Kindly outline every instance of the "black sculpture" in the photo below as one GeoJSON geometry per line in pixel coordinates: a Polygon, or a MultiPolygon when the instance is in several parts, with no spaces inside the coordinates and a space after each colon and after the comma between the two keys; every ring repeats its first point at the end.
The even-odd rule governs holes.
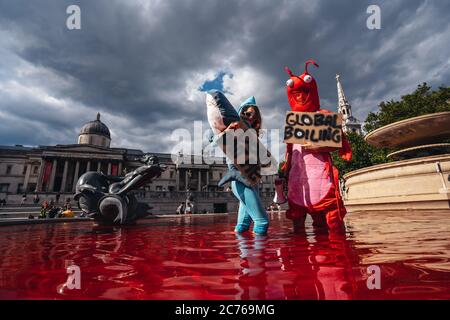
{"type": "Polygon", "coordinates": [[[146,153],[141,159],[135,159],[144,164],[144,165],[129,173],[123,177],[109,176],[99,172],[87,172],[78,179],[76,186],[76,193],[74,198],[78,203],[79,208],[88,216],[103,224],[129,224],[133,223],[138,219],[151,214],[147,211],[151,208],[147,204],[138,202],[135,196],[129,192],[137,189],[151,182],[153,178],[160,176],[162,172],[166,169],[165,165],[160,164],[157,157],[146,153]]]}

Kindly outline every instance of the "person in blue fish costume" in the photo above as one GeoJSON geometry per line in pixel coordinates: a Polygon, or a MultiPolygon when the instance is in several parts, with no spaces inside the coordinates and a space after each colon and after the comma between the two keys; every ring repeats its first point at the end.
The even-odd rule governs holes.
{"type": "MultiPolygon", "coordinates": [[[[264,208],[259,195],[258,186],[251,186],[247,184],[241,173],[233,163],[227,157],[228,171],[219,183],[219,186],[223,186],[226,182],[231,182],[232,192],[239,201],[239,208],[237,222],[234,232],[241,233],[249,230],[252,222],[254,223],[253,230],[254,234],[263,235],[267,234],[269,223],[268,215],[264,208]]],[[[260,111],[253,96],[242,103],[238,111],[240,119],[250,128],[256,131],[258,137],[262,123],[262,119],[260,111]]],[[[238,122],[232,122],[227,129],[237,129],[239,124],[238,122]]]]}

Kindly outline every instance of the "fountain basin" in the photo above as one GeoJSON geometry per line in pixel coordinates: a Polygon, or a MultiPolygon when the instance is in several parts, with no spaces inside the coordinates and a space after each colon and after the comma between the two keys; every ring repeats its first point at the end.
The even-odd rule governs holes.
{"type": "Polygon", "coordinates": [[[393,152],[386,156],[395,160],[402,160],[414,158],[431,156],[443,154],[450,154],[450,143],[437,143],[439,144],[421,145],[423,146],[412,147],[393,152]]]}
{"type": "Polygon", "coordinates": [[[228,300],[365,299],[449,299],[450,251],[448,235],[450,228],[450,212],[429,212],[423,211],[412,219],[410,213],[380,212],[369,215],[347,214],[346,219],[348,234],[339,236],[313,230],[309,216],[305,233],[292,233],[292,221],[285,218],[284,211],[270,214],[269,236],[257,236],[247,233],[240,235],[233,233],[236,215],[207,216],[197,215],[159,219],[139,220],[135,226],[110,227],[98,226],[91,220],[77,223],[38,224],[0,227],[0,299],[133,299],[171,300],[188,299],[228,300]],[[373,291],[367,287],[368,269],[374,265],[380,267],[381,288],[373,291]],[[79,267],[81,278],[79,288],[69,288],[67,267],[79,267]]]}
{"type": "Polygon", "coordinates": [[[450,138],[450,112],[440,112],[407,119],[390,124],[375,130],[366,135],[365,140],[370,144],[376,147],[386,147],[390,148],[397,147],[411,147],[423,144],[436,143],[443,139],[450,138]]]}
{"type": "Polygon", "coordinates": [[[344,201],[347,209],[351,211],[393,210],[450,209],[450,184],[449,180],[450,170],[450,154],[405,160],[382,164],[353,171],[344,175],[345,183],[344,201]],[[440,164],[442,174],[437,172],[436,163],[440,164]]]}

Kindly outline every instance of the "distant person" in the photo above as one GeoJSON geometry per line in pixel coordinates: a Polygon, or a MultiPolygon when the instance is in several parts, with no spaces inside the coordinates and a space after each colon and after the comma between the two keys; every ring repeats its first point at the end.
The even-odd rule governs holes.
{"type": "Polygon", "coordinates": [[[56,196],[56,203],[59,203],[60,197],[61,196],[60,193],[57,193],[56,196]]]}
{"type": "Polygon", "coordinates": [[[193,192],[189,189],[187,189],[186,192],[186,199],[187,203],[192,203],[194,200],[194,196],[193,192]]]}
{"type": "Polygon", "coordinates": [[[45,217],[52,218],[54,218],[58,213],[60,209],[61,208],[56,207],[54,200],[52,199],[49,204],[47,201],[44,201],[43,205],[41,209],[41,212],[43,211],[42,209],[44,209],[45,215],[45,217]]]}
{"type": "Polygon", "coordinates": [[[176,214],[180,215],[183,214],[184,214],[184,204],[182,201],[177,208],[176,210],[176,214]]]}
{"type": "Polygon", "coordinates": [[[22,195],[21,206],[23,206],[26,202],[27,198],[27,194],[26,193],[22,195]]]}
{"type": "Polygon", "coordinates": [[[186,207],[185,211],[189,208],[190,213],[193,213],[194,211],[194,195],[192,191],[188,188],[186,191],[186,207]]]}
{"type": "Polygon", "coordinates": [[[58,213],[57,217],[60,218],[74,218],[75,216],[74,212],[70,209],[68,209],[63,211],[59,213],[58,213]]]}
{"type": "Polygon", "coordinates": [[[192,214],[192,205],[189,203],[187,203],[185,210],[185,214],[192,214]]]}
{"type": "Polygon", "coordinates": [[[33,199],[33,203],[36,204],[38,204],[40,200],[39,195],[37,194],[35,194],[33,199]]]}
{"type": "Polygon", "coordinates": [[[41,207],[48,208],[49,206],[49,202],[46,200],[44,200],[41,206],[41,207]]]}
{"type": "Polygon", "coordinates": [[[71,198],[69,197],[67,198],[66,198],[64,206],[64,208],[71,208],[71,198]]]}
{"type": "Polygon", "coordinates": [[[281,213],[281,205],[277,203],[276,206],[278,213],[281,213]]]}
{"type": "Polygon", "coordinates": [[[280,209],[281,209],[280,205],[276,203],[272,203],[269,207],[269,211],[270,209],[271,213],[275,213],[273,212],[278,211],[278,213],[280,213],[280,209]]]}
{"type": "Polygon", "coordinates": [[[60,208],[55,206],[51,206],[48,211],[48,217],[51,218],[55,218],[58,214],[60,212],[60,208]]]}
{"type": "Polygon", "coordinates": [[[0,199],[0,206],[6,206],[6,199],[0,199]]]}
{"type": "Polygon", "coordinates": [[[38,218],[41,219],[45,219],[47,216],[47,211],[49,207],[49,205],[47,201],[44,201],[41,206],[40,214],[39,214],[38,218]]]}
{"type": "Polygon", "coordinates": [[[63,207],[63,211],[70,210],[72,210],[72,207],[70,202],[66,202],[64,206],[63,207]]]}

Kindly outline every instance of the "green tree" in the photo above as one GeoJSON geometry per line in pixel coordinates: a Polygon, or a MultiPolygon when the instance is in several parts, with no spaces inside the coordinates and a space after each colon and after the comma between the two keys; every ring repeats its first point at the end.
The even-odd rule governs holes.
{"type": "MultiPolygon", "coordinates": [[[[425,83],[419,85],[413,93],[402,96],[398,102],[393,100],[379,103],[379,112],[370,112],[366,119],[364,127],[364,132],[369,132],[392,123],[402,120],[426,114],[439,112],[450,111],[450,87],[440,86],[438,90],[432,91],[430,87],[425,83]]],[[[352,148],[353,154],[353,158],[350,162],[346,162],[339,158],[337,152],[333,153],[333,160],[335,165],[339,170],[342,175],[348,172],[362,168],[391,161],[385,156],[393,150],[373,147],[366,142],[363,137],[350,132],[347,136],[352,148]]]]}
{"type": "Polygon", "coordinates": [[[352,160],[347,162],[338,157],[338,152],[333,152],[332,156],[333,158],[333,163],[338,169],[341,175],[343,175],[351,171],[366,167],[372,166],[377,164],[384,163],[389,161],[386,156],[389,152],[387,149],[374,147],[370,145],[365,141],[363,137],[355,133],[348,133],[347,137],[352,148],[353,155],[352,160]]]}
{"type": "Polygon", "coordinates": [[[379,105],[379,111],[369,113],[365,122],[364,131],[369,132],[389,124],[402,120],[426,114],[448,111],[450,111],[450,87],[441,86],[436,91],[431,91],[431,87],[424,83],[417,87],[417,88],[413,93],[402,96],[400,101],[396,101],[392,100],[388,102],[381,102],[379,105]]]}

